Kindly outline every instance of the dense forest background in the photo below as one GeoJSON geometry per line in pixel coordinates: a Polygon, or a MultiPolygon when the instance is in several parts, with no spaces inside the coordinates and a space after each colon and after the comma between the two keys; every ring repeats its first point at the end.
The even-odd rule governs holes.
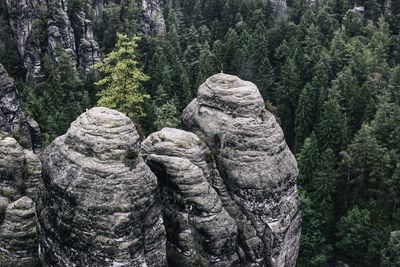
{"type": "MultiPolygon", "coordinates": [[[[208,76],[222,71],[253,82],[257,85],[266,101],[267,108],[275,114],[284,130],[287,142],[297,157],[300,171],[299,184],[303,222],[301,245],[298,266],[328,266],[341,261],[353,266],[400,266],[400,247],[388,243],[390,233],[400,229],[400,66],[400,2],[375,0],[360,0],[292,1],[288,13],[275,8],[267,1],[225,0],[205,0],[201,1],[167,0],[163,9],[167,30],[165,37],[142,35],[139,29],[139,10],[135,1],[131,0],[124,5],[109,4],[100,16],[93,19],[94,34],[104,56],[114,51],[118,40],[117,33],[141,37],[135,52],[139,67],[146,76],[138,90],[151,97],[142,99],[141,116],[133,117],[144,135],[166,126],[179,127],[179,114],[193,98],[199,86],[208,76]]],[[[59,61],[55,62],[48,57],[44,57],[44,76],[39,81],[27,83],[23,65],[7,24],[7,12],[1,8],[0,25],[1,37],[5,45],[0,50],[0,60],[16,81],[23,100],[25,111],[40,124],[46,144],[66,131],[70,123],[87,108],[97,104],[99,88],[97,82],[101,78],[95,69],[85,76],[82,71],[71,66],[68,54],[61,49],[57,50],[59,61]]],[[[84,1],[70,0],[69,17],[85,8],[84,1]]],[[[44,23],[45,17],[37,23],[44,23]]]]}

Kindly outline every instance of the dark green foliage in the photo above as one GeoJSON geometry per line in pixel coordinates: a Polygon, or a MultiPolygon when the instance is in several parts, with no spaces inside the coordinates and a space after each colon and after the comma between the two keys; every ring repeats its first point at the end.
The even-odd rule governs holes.
{"type": "Polygon", "coordinates": [[[400,266],[400,232],[393,232],[391,236],[390,240],[387,245],[383,251],[382,255],[382,259],[381,266],[384,267],[393,267],[400,266]]]}
{"type": "Polygon", "coordinates": [[[370,236],[370,231],[372,227],[371,222],[370,214],[368,210],[359,208],[356,206],[340,219],[338,225],[338,229],[337,234],[338,238],[337,247],[347,260],[350,260],[349,264],[353,264],[361,262],[365,264],[365,266],[371,263],[366,262],[362,262],[361,259],[365,258],[365,254],[368,250],[368,243],[370,236]]]}
{"type": "Polygon", "coordinates": [[[23,102],[27,113],[33,117],[40,125],[44,139],[44,143],[47,144],[60,135],[65,133],[71,122],[85,110],[90,105],[88,95],[74,67],[70,63],[70,57],[63,49],[59,48],[56,52],[59,64],[55,64],[47,55],[44,59],[44,71],[46,75],[45,81],[33,85],[24,89],[23,94],[23,102]]]}

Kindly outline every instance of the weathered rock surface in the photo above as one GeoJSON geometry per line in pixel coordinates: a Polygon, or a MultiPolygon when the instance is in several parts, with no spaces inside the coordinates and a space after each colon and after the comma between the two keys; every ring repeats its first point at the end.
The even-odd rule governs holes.
{"type": "Polygon", "coordinates": [[[27,71],[27,80],[40,78],[42,74],[42,57],[44,53],[48,53],[55,61],[57,57],[57,49],[62,48],[70,55],[72,67],[81,66],[86,73],[91,66],[99,61],[99,48],[97,42],[93,39],[93,35],[91,31],[91,23],[86,19],[84,14],[78,14],[73,22],[79,28],[73,29],[71,20],[68,16],[68,0],[52,0],[48,1],[38,0],[26,0],[22,1],[12,0],[7,0],[8,12],[10,16],[10,26],[20,54],[24,61],[24,65],[27,71]],[[40,33],[44,30],[44,36],[40,33]]]}
{"type": "Polygon", "coordinates": [[[34,21],[39,19],[39,7],[44,6],[44,1],[40,0],[25,0],[21,1],[13,0],[6,0],[9,17],[9,23],[13,37],[16,42],[18,50],[23,61],[23,63],[27,71],[27,77],[30,79],[39,77],[41,74],[41,51],[40,42],[37,37],[32,37],[32,32],[40,26],[34,25],[34,21]]]}
{"type": "MultiPolygon", "coordinates": [[[[21,1],[17,0],[6,0],[9,17],[9,23],[20,54],[27,72],[27,80],[33,80],[40,79],[43,75],[42,71],[43,57],[45,53],[49,54],[51,58],[57,62],[57,48],[63,48],[70,56],[72,66],[82,68],[85,74],[89,72],[90,67],[100,61],[100,51],[98,43],[94,39],[92,29],[92,24],[84,10],[79,11],[71,17],[68,16],[68,0],[25,0],[21,1]]],[[[149,35],[164,35],[166,30],[161,0],[139,0],[138,3],[140,10],[140,22],[142,32],[149,35]]],[[[108,3],[114,2],[122,7],[127,1],[103,0],[93,0],[85,2],[89,5],[94,16],[100,16],[108,3]]]]}
{"type": "Polygon", "coordinates": [[[33,199],[36,199],[37,195],[37,188],[41,176],[42,166],[40,161],[36,155],[31,151],[23,148],[14,138],[3,135],[0,135],[0,196],[7,197],[10,201],[14,201],[23,196],[28,196],[33,199]]]}
{"type": "Polygon", "coordinates": [[[38,245],[36,233],[36,223],[35,210],[33,201],[37,196],[37,185],[41,176],[41,161],[29,150],[25,149],[13,138],[0,133],[0,266],[35,266],[39,263],[38,250],[38,245]]]}
{"type": "Polygon", "coordinates": [[[216,190],[212,187],[213,181],[219,178],[212,170],[212,158],[209,150],[203,142],[194,134],[180,130],[165,128],[160,131],[152,134],[142,143],[142,152],[146,159],[146,162],[157,176],[164,206],[164,223],[166,227],[167,235],[168,261],[171,266],[237,266],[239,262],[237,251],[237,224],[224,208],[216,190]],[[207,163],[207,156],[211,157],[207,163]]]}
{"type": "Polygon", "coordinates": [[[137,154],[140,145],[139,137],[131,120],[119,112],[103,108],[93,108],[79,117],[71,126],[67,133],[53,141],[45,151],[43,157],[43,181],[40,187],[37,211],[39,220],[40,248],[39,253],[43,263],[48,266],[166,266],[165,236],[156,177],[137,154]]]}
{"type": "Polygon", "coordinates": [[[239,245],[244,251],[246,263],[253,266],[295,266],[298,252],[300,233],[300,217],[296,182],[298,173],[296,161],[287,146],[281,129],[273,115],[265,109],[264,102],[256,86],[252,83],[241,80],[237,77],[224,74],[218,74],[211,77],[199,88],[197,96],[183,112],[183,123],[187,128],[205,140],[207,144],[212,150],[217,164],[217,168],[229,193],[237,208],[228,204],[229,198],[221,198],[231,216],[236,220],[239,234],[239,245]]]}
{"type": "Polygon", "coordinates": [[[79,64],[83,69],[86,74],[90,71],[90,67],[97,63],[99,63],[101,59],[100,56],[100,49],[98,43],[94,39],[92,26],[92,22],[88,19],[86,19],[86,14],[82,11],[80,11],[73,20],[73,27],[76,33],[76,37],[79,41],[78,50],[78,54],[79,64]]]}
{"type": "Polygon", "coordinates": [[[162,0],[141,0],[141,27],[143,32],[148,35],[163,35],[166,33],[166,29],[162,6],[162,0]]]}
{"type": "Polygon", "coordinates": [[[0,64],[0,132],[11,132],[18,137],[25,148],[33,148],[35,152],[40,152],[42,144],[42,140],[39,127],[35,121],[25,117],[25,116],[21,109],[21,105],[19,96],[13,80],[8,74],[2,64],[0,64]]]}
{"type": "MultiPolygon", "coordinates": [[[[38,247],[36,229],[35,204],[31,198],[25,196],[6,206],[4,220],[0,220],[0,266],[11,266],[20,267],[31,266],[33,267],[40,266],[40,261],[38,255],[38,247]]],[[[2,201],[0,196],[0,213],[1,211],[2,201]]]]}

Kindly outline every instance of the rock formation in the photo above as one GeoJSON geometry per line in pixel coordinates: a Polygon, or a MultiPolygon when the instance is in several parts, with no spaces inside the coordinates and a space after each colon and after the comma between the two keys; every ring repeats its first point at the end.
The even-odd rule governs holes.
{"type": "MultiPolygon", "coordinates": [[[[36,230],[35,205],[31,198],[25,196],[8,205],[5,210],[4,220],[0,225],[0,265],[3,266],[23,267],[28,266],[40,266],[40,261],[38,255],[38,248],[36,230]]],[[[0,198],[0,206],[1,204],[1,197],[0,198]]]]}
{"type": "Polygon", "coordinates": [[[39,261],[38,252],[38,244],[36,234],[36,224],[35,209],[33,200],[37,199],[37,185],[41,176],[41,162],[31,151],[23,148],[14,138],[1,134],[0,137],[0,266],[36,266],[39,261]]]}
{"type": "Polygon", "coordinates": [[[73,21],[73,27],[76,33],[76,37],[79,41],[78,50],[79,60],[79,64],[83,69],[85,73],[89,73],[90,67],[97,63],[101,61],[100,54],[100,49],[98,43],[94,39],[92,27],[92,22],[88,19],[86,19],[86,14],[81,10],[76,16],[76,17],[73,21]]]}
{"type": "Polygon", "coordinates": [[[90,22],[85,19],[84,15],[77,16],[75,24],[80,28],[75,29],[78,33],[74,32],[71,20],[68,16],[68,1],[64,0],[53,0],[49,1],[37,0],[26,0],[22,1],[12,0],[7,0],[8,11],[10,19],[9,23],[20,54],[24,61],[24,65],[27,71],[27,80],[40,78],[42,69],[42,57],[44,53],[48,53],[55,61],[57,57],[57,49],[62,47],[70,56],[72,66],[80,66],[87,72],[90,66],[99,61],[99,48],[91,33],[90,22]]]}
{"type": "Polygon", "coordinates": [[[223,74],[218,74],[211,77],[199,88],[197,96],[184,111],[182,120],[186,128],[195,133],[206,142],[211,149],[215,158],[218,170],[229,193],[227,197],[221,198],[223,204],[231,216],[237,221],[239,245],[244,252],[247,264],[254,266],[295,266],[299,247],[300,229],[300,215],[298,205],[297,187],[296,183],[298,173],[296,161],[286,144],[282,131],[273,115],[265,109],[264,102],[256,86],[249,82],[243,81],[234,76],[223,74]],[[229,201],[230,197],[234,204],[229,201]]]}
{"type": "MultiPolygon", "coordinates": [[[[23,59],[24,65],[27,71],[27,80],[33,80],[40,79],[43,74],[42,72],[43,54],[48,53],[53,60],[57,61],[57,49],[62,48],[70,55],[71,61],[71,65],[75,67],[81,67],[86,74],[92,65],[100,61],[100,51],[98,43],[94,39],[92,29],[92,24],[84,10],[78,11],[70,17],[68,15],[68,0],[51,0],[47,1],[41,0],[7,0],[7,9],[9,16],[9,22],[19,53],[23,59]]],[[[158,0],[139,0],[138,4],[140,8],[140,22],[142,32],[149,35],[164,35],[166,30],[162,7],[162,1],[158,0]]],[[[94,16],[101,16],[105,7],[111,0],[93,0],[88,3],[94,16]]],[[[122,6],[126,4],[126,1],[114,1],[122,6]]]]}
{"type": "Polygon", "coordinates": [[[148,35],[154,34],[155,35],[164,35],[166,32],[166,28],[163,13],[162,4],[162,0],[141,0],[141,27],[143,32],[148,35]]]}
{"type": "Polygon", "coordinates": [[[38,124],[33,120],[26,117],[22,111],[19,96],[13,80],[8,74],[3,66],[0,63],[0,131],[12,133],[20,142],[25,148],[32,148],[36,153],[40,152],[42,145],[42,140],[38,124]]]}
{"type": "Polygon", "coordinates": [[[139,137],[131,120],[119,112],[103,108],[93,108],[80,116],[71,126],[67,133],[53,141],[43,154],[43,179],[40,187],[37,213],[39,220],[40,246],[40,256],[44,265],[51,266],[166,266],[165,235],[161,211],[161,203],[157,187],[157,179],[140,157],[138,157],[139,137]]]}
{"type": "Polygon", "coordinates": [[[39,181],[41,177],[41,163],[37,156],[31,151],[23,148],[14,138],[1,134],[0,135],[0,195],[1,196],[8,198],[11,202],[16,200],[23,196],[28,196],[35,200],[37,196],[37,189],[39,181]]]}
{"type": "Polygon", "coordinates": [[[168,128],[164,129],[149,136],[142,144],[142,151],[146,161],[158,178],[159,185],[164,207],[164,223],[167,233],[168,262],[170,266],[179,266],[183,267],[198,266],[235,266],[239,264],[239,259],[237,253],[237,224],[224,208],[216,190],[212,186],[212,184],[221,182],[217,172],[213,172],[211,152],[201,140],[194,134],[180,130],[168,128]]]}

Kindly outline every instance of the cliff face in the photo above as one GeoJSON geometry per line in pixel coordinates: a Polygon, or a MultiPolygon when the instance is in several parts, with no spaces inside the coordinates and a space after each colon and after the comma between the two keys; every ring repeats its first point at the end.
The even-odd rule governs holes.
{"type": "Polygon", "coordinates": [[[103,108],[94,108],[79,117],[71,126],[67,133],[53,141],[43,154],[43,178],[39,193],[37,212],[39,220],[40,254],[43,263],[48,266],[166,266],[165,247],[165,232],[161,212],[161,204],[157,188],[156,178],[137,153],[140,144],[139,137],[131,120],[119,112],[103,108]]]}
{"type": "MultiPolygon", "coordinates": [[[[40,0],[7,0],[7,9],[9,17],[9,23],[20,54],[23,59],[24,65],[27,71],[27,80],[34,80],[41,77],[42,71],[43,57],[44,53],[48,53],[53,60],[57,61],[57,48],[62,48],[71,56],[71,65],[82,68],[86,74],[91,66],[99,62],[101,58],[99,46],[93,37],[92,24],[84,10],[76,11],[72,18],[68,16],[68,0],[52,0],[48,1],[40,0]]],[[[143,33],[148,34],[162,35],[166,32],[164,19],[162,11],[162,4],[160,0],[140,0],[139,4],[141,12],[141,28],[143,33]]],[[[93,0],[89,4],[92,13],[96,16],[101,15],[106,5],[113,1],[93,0]]],[[[114,1],[122,6],[125,5],[126,1],[114,1]]]]}
{"type": "Polygon", "coordinates": [[[27,69],[27,78],[32,79],[39,78],[41,74],[43,53],[47,52],[55,61],[57,57],[56,48],[59,47],[64,49],[71,56],[71,65],[76,66],[80,66],[87,71],[89,67],[100,60],[99,53],[99,49],[91,34],[90,23],[84,19],[84,15],[79,16],[75,24],[77,28],[73,29],[71,21],[67,14],[68,8],[68,1],[64,0],[53,0],[49,1],[37,0],[27,0],[21,1],[11,0],[7,0],[7,6],[10,20],[9,23],[20,54],[23,59],[25,68],[27,69]]]}
{"type": "Polygon", "coordinates": [[[11,133],[11,132],[20,139],[20,143],[24,145],[25,148],[33,149],[33,151],[37,153],[41,151],[42,141],[40,130],[38,124],[33,120],[25,116],[21,109],[21,104],[18,93],[13,80],[8,74],[0,62],[0,131],[11,133]]]}
{"type": "Polygon", "coordinates": [[[273,116],[265,109],[264,102],[256,86],[252,83],[243,81],[234,76],[223,74],[218,74],[211,77],[199,88],[197,96],[183,112],[183,122],[185,127],[204,139],[213,152],[217,164],[217,168],[224,182],[231,197],[238,208],[233,209],[230,213],[237,222],[239,233],[239,242],[246,256],[246,261],[254,263],[264,262],[267,266],[295,266],[299,244],[300,232],[300,216],[298,207],[297,188],[296,184],[298,172],[296,162],[286,143],[281,129],[273,116]]]}

